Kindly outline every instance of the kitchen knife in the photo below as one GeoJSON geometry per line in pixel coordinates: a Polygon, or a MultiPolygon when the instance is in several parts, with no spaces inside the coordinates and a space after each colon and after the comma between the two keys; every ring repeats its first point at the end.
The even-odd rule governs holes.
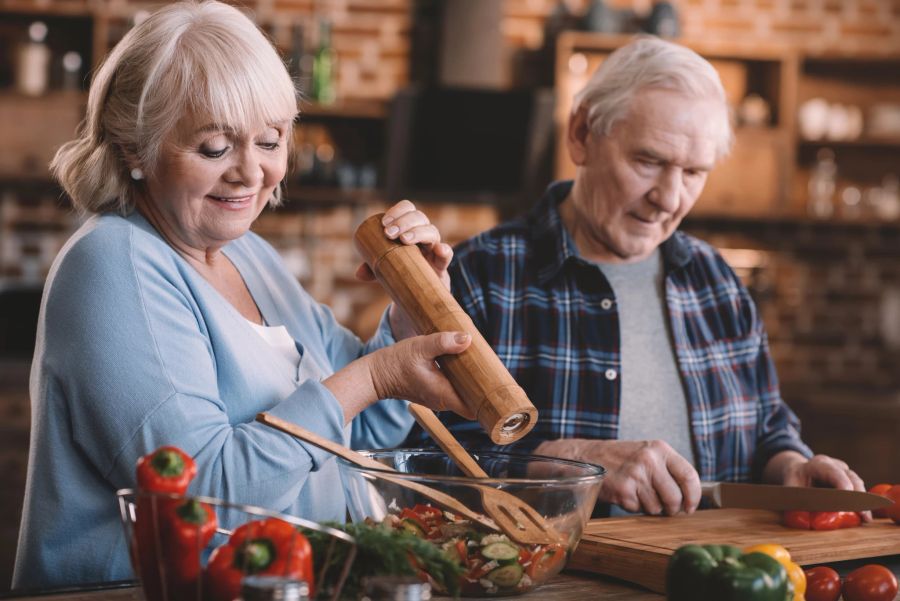
{"type": "Polygon", "coordinates": [[[702,496],[710,501],[715,507],[777,510],[834,511],[861,511],[872,510],[893,505],[892,500],[882,496],[863,492],[811,487],[794,487],[775,485],[714,482],[702,482],[701,487],[702,496]]]}

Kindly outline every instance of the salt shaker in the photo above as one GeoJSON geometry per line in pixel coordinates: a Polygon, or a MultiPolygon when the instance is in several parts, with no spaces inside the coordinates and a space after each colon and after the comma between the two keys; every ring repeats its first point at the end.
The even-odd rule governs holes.
{"type": "Polygon", "coordinates": [[[364,601],[428,601],[432,598],[430,584],[409,576],[380,576],[366,579],[364,601]]]}
{"type": "Polygon", "coordinates": [[[245,577],[241,584],[241,595],[237,601],[309,601],[309,588],[306,581],[277,576],[255,575],[245,577]]]}

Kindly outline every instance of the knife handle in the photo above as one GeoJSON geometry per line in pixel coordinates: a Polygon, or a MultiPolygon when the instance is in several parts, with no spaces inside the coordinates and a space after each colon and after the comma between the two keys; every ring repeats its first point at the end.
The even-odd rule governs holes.
{"type": "Polygon", "coordinates": [[[720,483],[716,482],[701,482],[701,496],[707,499],[717,508],[721,508],[722,504],[720,483]]]}

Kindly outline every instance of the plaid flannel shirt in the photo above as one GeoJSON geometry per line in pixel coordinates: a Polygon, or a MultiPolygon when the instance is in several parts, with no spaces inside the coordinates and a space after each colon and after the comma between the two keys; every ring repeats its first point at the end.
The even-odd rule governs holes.
{"type": "MultiPolygon", "coordinates": [[[[581,258],[557,211],[572,187],[571,181],[552,184],[531,214],[501,225],[459,245],[450,269],[453,293],[539,411],[536,428],[522,440],[504,447],[494,447],[477,422],[468,422],[446,411],[440,417],[467,448],[530,452],[543,441],[564,438],[617,439],[619,423],[621,349],[618,316],[613,291],[598,266],[581,258]]],[[[798,419],[781,398],[764,328],[748,291],[718,253],[710,245],[678,231],[661,245],[665,271],[665,294],[678,365],[688,403],[691,436],[701,480],[758,481],[769,458],[782,450],[794,450],[810,457],[810,449],[800,440],[798,419]]],[[[431,445],[428,437],[416,424],[406,444],[431,445]]]]}

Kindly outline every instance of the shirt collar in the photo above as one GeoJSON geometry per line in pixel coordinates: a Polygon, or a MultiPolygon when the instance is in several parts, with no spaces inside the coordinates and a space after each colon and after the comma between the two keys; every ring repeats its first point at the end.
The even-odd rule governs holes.
{"type": "MultiPolygon", "coordinates": [[[[572,237],[563,224],[559,211],[559,206],[568,196],[573,186],[573,180],[552,182],[530,215],[531,235],[535,251],[535,262],[537,269],[537,279],[540,284],[545,284],[557,274],[568,260],[584,261],[579,253],[572,237]]],[[[673,269],[684,267],[691,260],[691,253],[682,233],[677,231],[660,245],[667,273],[673,269]]]]}

